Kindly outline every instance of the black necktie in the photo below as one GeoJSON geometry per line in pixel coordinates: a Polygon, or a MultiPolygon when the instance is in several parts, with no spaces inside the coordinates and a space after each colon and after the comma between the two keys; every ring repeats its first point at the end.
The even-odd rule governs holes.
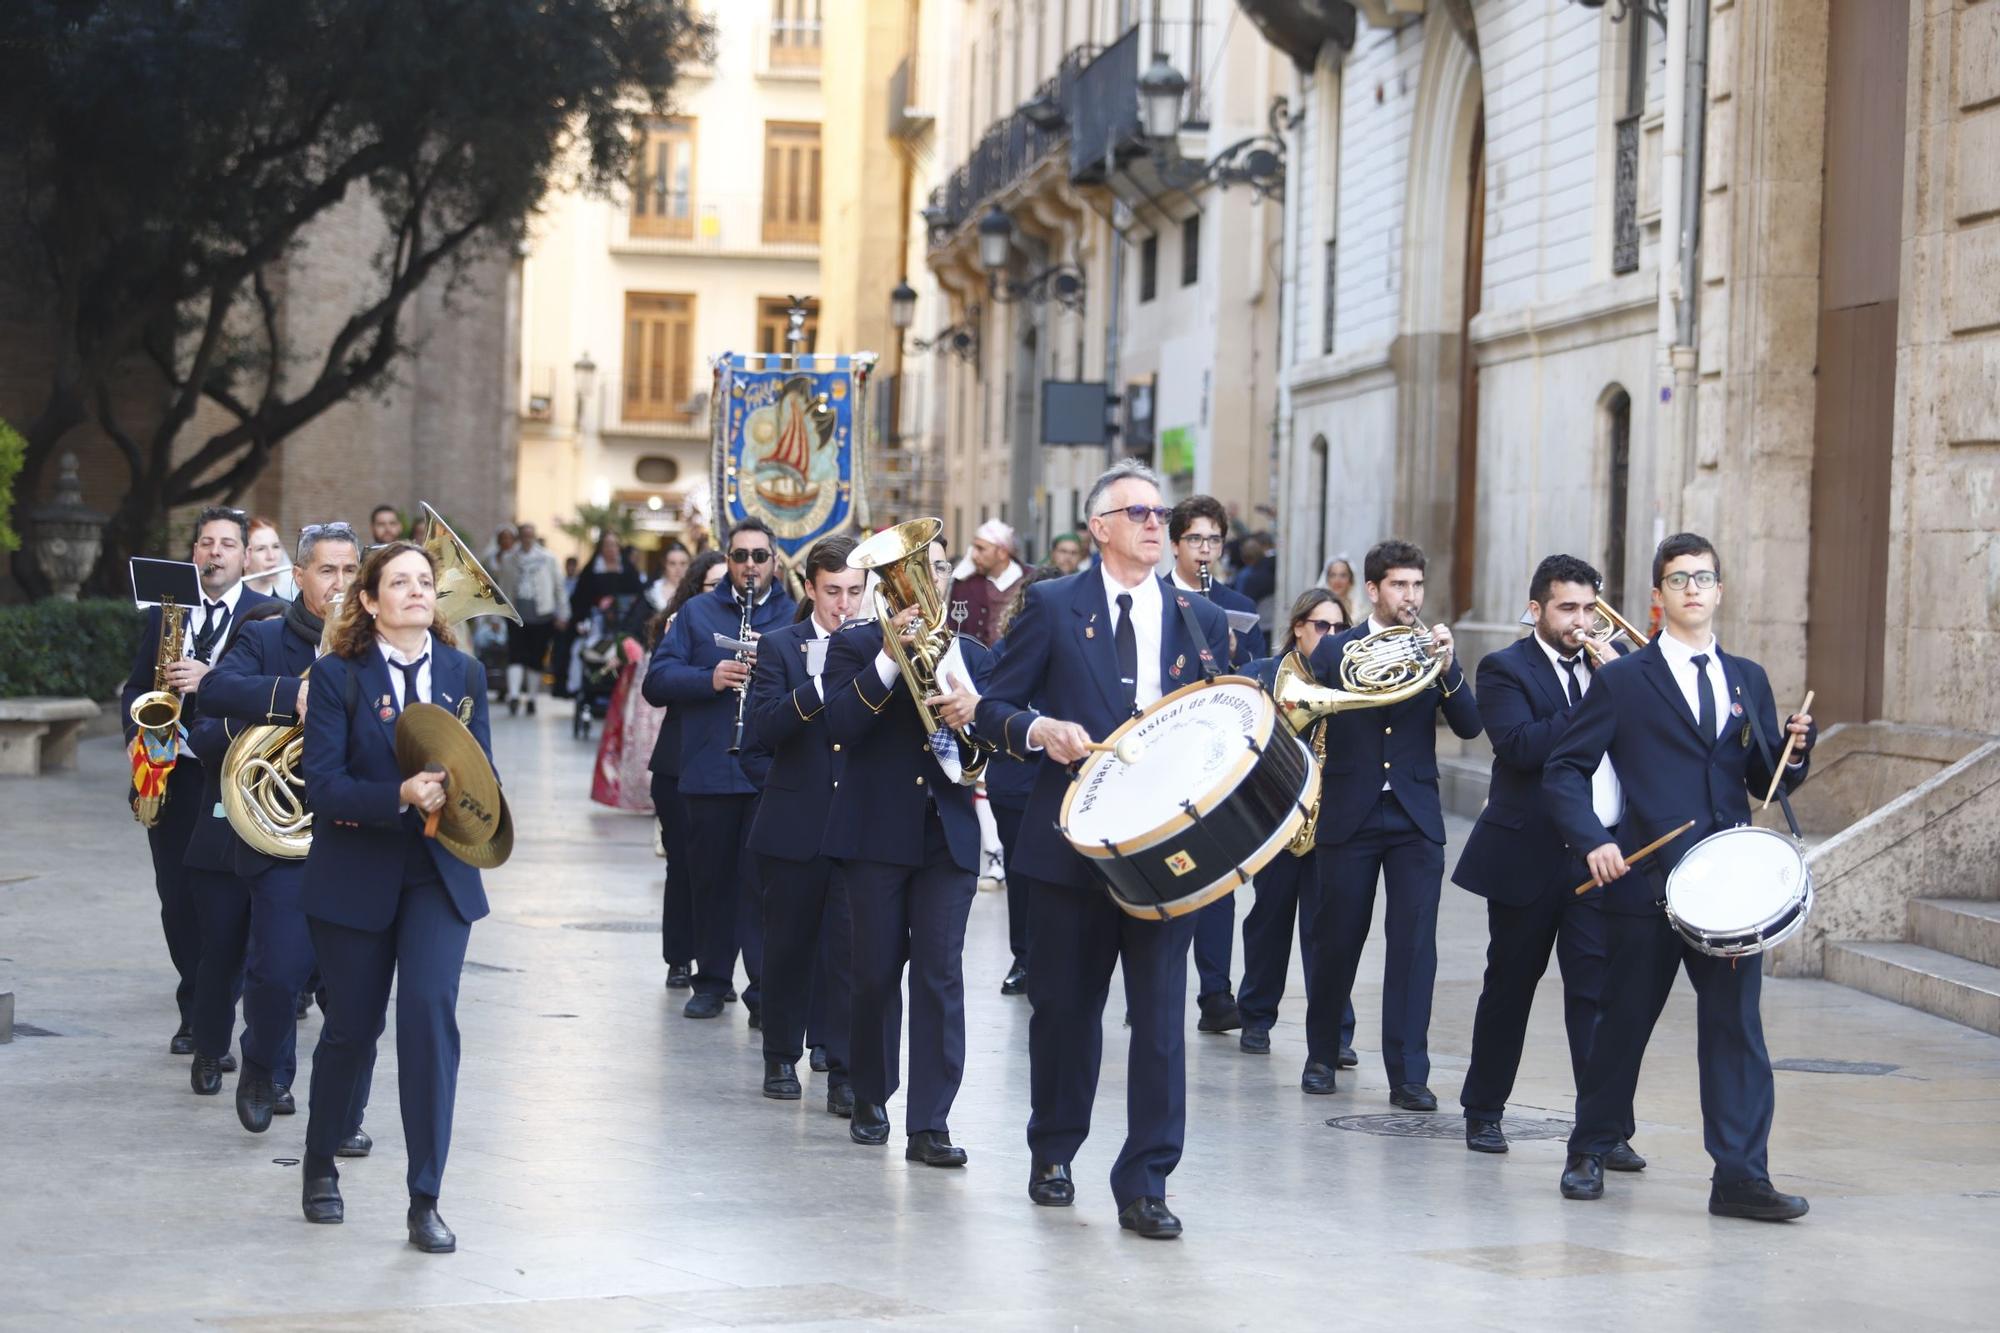
{"type": "Polygon", "coordinates": [[[1133,599],[1129,593],[1120,593],[1116,599],[1119,610],[1119,620],[1114,631],[1114,642],[1124,699],[1129,711],[1136,711],[1137,653],[1136,632],[1132,619],[1133,599]]]}
{"type": "Polygon", "coordinates": [[[1690,660],[1697,674],[1697,682],[1699,706],[1698,727],[1703,740],[1711,743],[1717,738],[1717,705],[1712,683],[1706,672],[1706,667],[1710,659],[1706,654],[1693,656],[1690,660]]]}
{"type": "Polygon", "coordinates": [[[428,652],[413,663],[392,662],[403,675],[405,686],[403,697],[403,707],[407,708],[412,703],[423,701],[418,684],[419,671],[428,660],[428,652]]]}
{"type": "Polygon", "coordinates": [[[201,630],[196,634],[193,645],[194,656],[206,663],[229,618],[229,606],[223,601],[205,602],[206,613],[201,630]]]}
{"type": "Polygon", "coordinates": [[[1579,659],[1575,656],[1560,658],[1561,665],[1566,677],[1566,695],[1568,707],[1573,709],[1580,699],[1580,685],[1576,672],[1579,659]]]}

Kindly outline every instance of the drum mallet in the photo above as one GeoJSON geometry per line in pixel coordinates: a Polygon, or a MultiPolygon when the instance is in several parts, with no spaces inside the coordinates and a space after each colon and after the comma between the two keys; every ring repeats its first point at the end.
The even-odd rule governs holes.
{"type": "Polygon", "coordinates": [[[1122,763],[1129,764],[1135,761],[1144,750],[1144,745],[1136,735],[1128,735],[1115,742],[1105,741],[1093,741],[1084,748],[1091,752],[1110,752],[1122,763]]]}
{"type": "MultiPolygon", "coordinates": [[[[1625,858],[1628,868],[1669,842],[1685,833],[1694,827],[1696,821],[1690,820],[1680,826],[1640,848],[1625,858]]],[[[1575,888],[1574,893],[1580,895],[1595,887],[1595,879],[1590,879],[1575,888]]]]}
{"type": "MultiPolygon", "coordinates": [[[[1788,731],[1786,742],[1772,776],[1771,782],[1760,808],[1767,809],[1774,798],[1798,738],[1797,733],[1788,731]]],[[[1809,715],[1815,692],[1809,689],[1796,715],[1809,715]]]]}

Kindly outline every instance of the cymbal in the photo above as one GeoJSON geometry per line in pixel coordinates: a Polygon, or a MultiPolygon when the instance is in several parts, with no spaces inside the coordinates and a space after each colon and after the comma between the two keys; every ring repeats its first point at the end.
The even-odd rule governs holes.
{"type": "Polygon", "coordinates": [[[514,843],[514,828],[509,807],[503,792],[500,797],[499,815],[495,832],[490,840],[482,843],[466,843],[453,838],[440,828],[438,842],[460,860],[478,869],[494,869],[505,863],[511,855],[514,843]]]}
{"type": "Polygon", "coordinates": [[[446,803],[438,813],[437,832],[450,851],[453,843],[469,847],[488,845],[497,838],[503,811],[498,778],[477,739],[449,710],[433,704],[416,703],[406,706],[396,724],[395,746],[399,768],[406,778],[425,770],[443,770],[446,775],[446,803]]]}

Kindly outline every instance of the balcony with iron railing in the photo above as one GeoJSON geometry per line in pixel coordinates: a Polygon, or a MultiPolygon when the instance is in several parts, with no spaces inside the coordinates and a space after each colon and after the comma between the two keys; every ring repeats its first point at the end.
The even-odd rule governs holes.
{"type": "MultiPolygon", "coordinates": [[[[933,195],[933,204],[943,209],[940,219],[947,231],[955,231],[986,203],[1026,177],[1057,149],[1072,140],[1076,116],[1081,105],[1079,90],[1087,71],[1099,57],[1096,47],[1077,47],[1066,55],[1052,78],[1042,83],[1030,105],[1045,107],[1053,114],[1041,125],[1024,108],[992,124],[968,157],[933,195]]],[[[1136,106],[1136,63],[1132,95],[1136,106]]]]}
{"type": "Polygon", "coordinates": [[[772,20],[758,26],[755,39],[757,77],[771,79],[817,80],[820,75],[823,44],[823,24],[815,19],[772,20]]]}
{"type": "Polygon", "coordinates": [[[643,212],[633,207],[629,196],[613,218],[610,244],[613,251],[629,254],[732,254],[762,258],[817,259],[819,251],[819,200],[805,182],[798,191],[782,191],[777,195],[669,190],[663,181],[649,192],[643,212]]]}

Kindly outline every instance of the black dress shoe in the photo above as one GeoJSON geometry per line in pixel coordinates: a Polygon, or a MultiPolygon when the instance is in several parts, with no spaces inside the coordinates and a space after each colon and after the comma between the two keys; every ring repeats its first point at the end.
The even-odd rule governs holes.
{"type": "Polygon", "coordinates": [[[296,1115],[296,1103],[289,1085],[273,1084],[273,1115],[296,1115]]]}
{"type": "Polygon", "coordinates": [[[1048,1207],[1067,1207],[1073,1204],[1075,1190],[1070,1168],[1067,1164],[1050,1164],[1034,1163],[1027,1192],[1031,1200],[1036,1205],[1048,1207]]]}
{"type": "Polygon", "coordinates": [[[855,1100],[851,1084],[843,1084],[829,1087],[827,1092],[826,1109],[829,1114],[845,1118],[851,1118],[855,1108],[855,1100]]]}
{"type": "Polygon", "coordinates": [[[1469,1150],[1482,1153],[1503,1154],[1509,1151],[1509,1146],[1499,1121],[1470,1119],[1466,1120],[1466,1145],[1469,1150]]]}
{"type": "Polygon", "coordinates": [[[794,1063],[767,1059],[764,1063],[764,1076],[762,1086],[762,1096],[776,1100],[799,1100],[802,1096],[802,1089],[794,1063]]]}
{"type": "Polygon", "coordinates": [[[761,1030],[761,1009],[756,1007],[748,1007],[747,1026],[753,1030],[761,1030]]]}
{"type": "Polygon", "coordinates": [[[809,1066],[812,1071],[822,1073],[830,1068],[825,1046],[812,1046],[809,1052],[809,1066]]]}
{"type": "Polygon", "coordinates": [[[1142,1237],[1154,1239],[1171,1239],[1180,1237],[1182,1229],[1180,1219],[1165,1207],[1164,1199],[1143,1195],[1125,1207],[1119,1214],[1119,1223],[1122,1229],[1134,1231],[1142,1237]]]}
{"type": "Polygon", "coordinates": [[[508,711],[510,717],[518,716],[521,700],[517,697],[511,697],[506,700],[508,711]]]}
{"type": "Polygon", "coordinates": [[[1327,1095],[1336,1092],[1336,1070],[1322,1063],[1309,1061],[1301,1074],[1300,1085],[1303,1092],[1313,1095],[1327,1095]]]}
{"type": "Polygon", "coordinates": [[[739,997],[737,992],[733,987],[729,987],[724,993],[722,997],[726,1003],[738,1003],[739,997]]]}
{"type": "Polygon", "coordinates": [[[1571,1153],[1567,1159],[1566,1166],[1560,1180],[1560,1190],[1563,1197],[1574,1200],[1597,1200],[1603,1197],[1603,1175],[1601,1158],[1595,1154],[1571,1153]]]}
{"type": "Polygon", "coordinates": [[[688,989],[691,984],[691,973],[687,965],[680,963],[673,963],[668,965],[668,973],[665,983],[667,989],[688,989]]]}
{"type": "Polygon", "coordinates": [[[326,1224],[337,1224],[344,1221],[344,1204],[338,1186],[337,1177],[307,1178],[303,1185],[302,1206],[305,1218],[309,1223],[326,1224]]]}
{"type": "Polygon", "coordinates": [[[248,1132],[259,1134],[268,1131],[275,1108],[275,1088],[268,1078],[246,1074],[238,1080],[235,1091],[235,1105],[239,1121],[248,1132]]]}
{"type": "Polygon", "coordinates": [[[1435,1096],[1427,1086],[1419,1083],[1404,1083],[1396,1086],[1392,1091],[1390,1097],[1392,1104],[1402,1109],[1415,1112],[1435,1112],[1438,1104],[1435,1096]]]}
{"type": "Polygon", "coordinates": [[[310,1010],[312,1003],[312,998],[308,993],[302,992],[295,998],[295,1021],[302,1021],[310,1010]]]}
{"type": "Polygon", "coordinates": [[[886,1144],[891,1129],[884,1105],[872,1103],[861,1103],[856,1100],[851,1112],[850,1137],[855,1143],[867,1146],[881,1146],[886,1144]]]}
{"type": "Polygon", "coordinates": [[[1642,1172],[1648,1164],[1645,1158],[1632,1149],[1628,1142],[1622,1141],[1603,1156],[1603,1164],[1606,1170],[1625,1172],[1642,1172]]]}
{"type": "Polygon", "coordinates": [[[455,1235],[444,1222],[434,1206],[412,1205],[407,1215],[408,1239],[412,1246],[426,1253],[450,1253],[455,1251],[456,1245],[455,1235]]]}
{"type": "Polygon", "coordinates": [[[1219,1034],[1238,1029],[1243,1025],[1234,996],[1225,991],[1200,999],[1201,1016],[1197,1025],[1199,1032],[1219,1034]]]}
{"type": "Polygon", "coordinates": [[[1767,1178],[1728,1184],[1712,1183],[1708,1211],[1713,1215],[1765,1221],[1790,1221],[1806,1215],[1810,1207],[1804,1197],[1778,1192],[1767,1178]]]}
{"type": "Polygon", "coordinates": [[[194,1053],[194,1043],[191,1027],[187,1024],[183,1023],[174,1035],[170,1041],[170,1053],[176,1055],[190,1055],[194,1053]]]}
{"type": "Polygon", "coordinates": [[[218,1061],[220,1069],[225,1073],[236,1072],[238,1068],[238,1064],[235,1055],[226,1052],[218,1061]]]}
{"type": "Polygon", "coordinates": [[[1353,1068],[1358,1066],[1358,1056],[1351,1046],[1343,1046],[1338,1053],[1336,1064],[1338,1068],[1353,1068]]]}
{"type": "Polygon", "coordinates": [[[191,1062],[190,1084],[197,1095],[212,1096],[220,1092],[222,1084],[222,1072],[218,1059],[196,1055],[191,1062]]]}
{"type": "Polygon", "coordinates": [[[1020,995],[1025,992],[1027,973],[1025,966],[1016,959],[1004,978],[999,991],[1004,996],[1020,995]]]}
{"type": "Polygon", "coordinates": [[[342,1140],[336,1149],[336,1156],[347,1158],[364,1158],[369,1156],[372,1151],[372,1138],[363,1130],[357,1130],[342,1140]]]}
{"type": "Polygon", "coordinates": [[[1266,1054],[1270,1052],[1269,1029],[1245,1026],[1239,1037],[1239,1047],[1244,1053],[1266,1054]]]}
{"type": "Polygon", "coordinates": [[[685,1017],[692,1019],[712,1019],[721,1016],[725,1005],[721,997],[710,994],[696,993],[689,998],[684,1006],[683,1013],[685,1017]]]}
{"type": "Polygon", "coordinates": [[[920,1162],[930,1167],[951,1168],[965,1166],[967,1159],[967,1152],[951,1143],[948,1131],[926,1130],[910,1135],[906,1149],[906,1159],[920,1162]]]}

